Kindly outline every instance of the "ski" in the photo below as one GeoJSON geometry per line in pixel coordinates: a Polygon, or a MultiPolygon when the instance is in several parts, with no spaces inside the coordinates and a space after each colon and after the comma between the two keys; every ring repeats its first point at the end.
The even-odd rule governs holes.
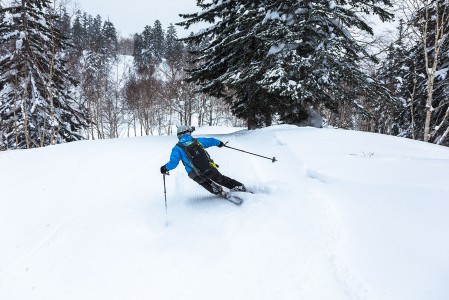
{"type": "Polygon", "coordinates": [[[243,203],[243,199],[228,192],[224,192],[224,190],[221,195],[223,198],[233,203],[234,204],[239,206],[240,205],[243,203]]]}

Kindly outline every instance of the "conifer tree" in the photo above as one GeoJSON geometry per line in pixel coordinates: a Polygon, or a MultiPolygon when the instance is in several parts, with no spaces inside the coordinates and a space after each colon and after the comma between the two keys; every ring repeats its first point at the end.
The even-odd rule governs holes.
{"type": "MultiPolygon", "coordinates": [[[[71,38],[71,19],[69,14],[68,13],[66,8],[65,7],[61,7],[59,10],[59,14],[60,22],[58,22],[58,29],[61,34],[65,37],[67,38],[71,38]]],[[[57,12],[54,13],[57,14],[57,12]]]]}
{"type": "Polygon", "coordinates": [[[381,103],[374,105],[367,104],[373,112],[375,125],[373,131],[381,133],[399,135],[401,131],[397,123],[399,119],[404,118],[404,114],[408,116],[409,112],[406,108],[408,100],[414,96],[406,90],[406,82],[412,78],[413,79],[414,68],[408,62],[410,58],[407,54],[407,49],[405,43],[404,21],[401,18],[398,30],[398,38],[390,44],[386,50],[386,57],[383,58],[379,69],[377,78],[388,88],[392,95],[400,101],[394,105],[388,105],[381,103]]]}
{"type": "Polygon", "coordinates": [[[137,69],[144,67],[143,58],[144,40],[141,34],[134,34],[133,41],[133,53],[134,63],[137,69]]]}
{"type": "Polygon", "coordinates": [[[165,38],[165,45],[164,56],[167,61],[168,65],[175,67],[175,66],[180,67],[183,56],[183,46],[182,42],[178,41],[177,32],[175,27],[173,24],[169,24],[165,38]]]}
{"type": "Polygon", "coordinates": [[[74,19],[73,24],[71,27],[71,41],[73,45],[72,51],[75,53],[77,57],[81,56],[82,52],[85,48],[86,44],[85,43],[87,34],[85,28],[82,23],[82,19],[80,11],[78,11],[74,19]]]}
{"type": "Polygon", "coordinates": [[[148,72],[152,73],[154,69],[154,65],[161,62],[165,54],[165,38],[163,29],[161,24],[159,20],[155,20],[154,27],[147,25],[141,34],[136,34],[134,37],[134,47],[135,49],[133,53],[135,64],[139,72],[148,72]]]}
{"type": "Polygon", "coordinates": [[[97,15],[94,19],[90,16],[89,16],[91,20],[90,21],[88,27],[89,42],[90,50],[91,50],[97,53],[101,53],[102,51],[103,44],[102,25],[102,19],[100,15],[97,15]]]}
{"type": "Polygon", "coordinates": [[[90,29],[92,22],[93,24],[93,19],[91,15],[89,15],[85,12],[84,11],[81,19],[81,23],[83,27],[84,39],[83,44],[84,42],[85,47],[89,46],[91,42],[90,29]]]}
{"type": "Polygon", "coordinates": [[[164,31],[163,31],[161,22],[158,20],[156,20],[152,29],[151,36],[151,41],[153,56],[156,62],[161,62],[164,55],[165,42],[164,31]]]}
{"type": "Polygon", "coordinates": [[[141,43],[135,46],[139,47],[140,51],[137,57],[138,59],[136,63],[140,72],[146,72],[152,68],[152,64],[154,61],[154,53],[152,41],[152,37],[153,31],[151,26],[146,25],[140,37],[134,43],[141,43]]]}
{"type": "Polygon", "coordinates": [[[372,30],[355,11],[378,15],[383,21],[393,18],[384,8],[392,5],[389,0],[371,0],[335,1],[321,0],[315,1],[303,0],[227,1],[215,0],[208,2],[199,0],[197,4],[201,12],[182,16],[187,20],[178,24],[187,27],[201,21],[213,23],[209,28],[185,39],[188,43],[199,43],[208,38],[212,39],[210,45],[198,51],[198,67],[190,70],[190,79],[200,84],[203,92],[222,97],[229,91],[235,92],[233,98],[241,103],[236,107],[243,109],[239,113],[252,122],[261,118],[260,112],[273,109],[272,113],[278,113],[286,122],[298,123],[308,117],[307,108],[323,106],[329,109],[337,109],[340,102],[347,101],[355,107],[360,108],[356,100],[361,94],[374,98],[390,99],[388,91],[360,70],[359,63],[363,58],[370,58],[364,47],[351,36],[350,30],[359,30],[372,35],[372,30]],[[265,110],[267,104],[271,105],[265,110]]]}
{"type": "Polygon", "coordinates": [[[148,64],[152,59],[152,55],[154,51],[153,52],[152,45],[152,37],[153,31],[151,26],[147,25],[146,25],[141,35],[142,35],[143,43],[143,50],[142,54],[145,54],[148,58],[144,59],[148,61],[148,64]]]}
{"type": "Polygon", "coordinates": [[[101,40],[103,45],[102,46],[102,51],[107,57],[114,58],[114,59],[117,57],[118,45],[117,33],[115,27],[112,22],[108,21],[105,21],[103,25],[101,34],[102,36],[101,40]]]}
{"type": "Polygon", "coordinates": [[[22,0],[2,9],[4,15],[0,29],[0,44],[8,44],[8,53],[0,58],[0,110],[2,134],[2,149],[33,148],[57,143],[68,142],[83,139],[82,132],[86,125],[84,110],[75,103],[70,95],[70,90],[73,86],[74,82],[66,70],[63,55],[66,43],[57,26],[58,19],[56,15],[51,14],[50,1],[46,0],[22,0]]]}

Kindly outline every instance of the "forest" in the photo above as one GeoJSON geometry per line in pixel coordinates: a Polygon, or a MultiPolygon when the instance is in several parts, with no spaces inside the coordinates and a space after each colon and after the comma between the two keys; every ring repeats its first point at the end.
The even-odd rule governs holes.
{"type": "Polygon", "coordinates": [[[266,1],[221,0],[197,1],[198,12],[191,14],[180,13],[185,20],[178,24],[163,24],[157,19],[132,36],[119,36],[113,22],[77,9],[71,1],[41,0],[0,0],[0,150],[27,149],[86,139],[103,139],[147,135],[171,135],[174,124],[239,126],[255,129],[278,124],[322,127],[327,126],[392,135],[449,146],[449,0],[351,0],[296,0],[266,1]],[[178,38],[177,28],[190,26],[205,21],[209,26],[186,37],[178,38]],[[393,29],[376,36],[373,28],[381,23],[390,24],[393,29]]]}

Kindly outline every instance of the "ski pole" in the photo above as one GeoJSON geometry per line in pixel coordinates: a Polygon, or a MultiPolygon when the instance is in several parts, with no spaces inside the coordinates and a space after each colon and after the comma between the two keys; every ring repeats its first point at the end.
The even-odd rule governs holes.
{"type": "Polygon", "coordinates": [[[167,203],[166,189],[166,187],[165,176],[167,174],[163,174],[164,191],[165,201],[166,218],[166,227],[168,223],[168,221],[167,221],[168,219],[167,203]]]}
{"type": "Polygon", "coordinates": [[[275,157],[271,158],[267,157],[257,154],[253,153],[243,150],[231,147],[226,145],[227,143],[227,141],[224,145],[224,147],[239,151],[249,154],[257,156],[271,160],[273,163],[277,161],[278,161],[275,157]]]}

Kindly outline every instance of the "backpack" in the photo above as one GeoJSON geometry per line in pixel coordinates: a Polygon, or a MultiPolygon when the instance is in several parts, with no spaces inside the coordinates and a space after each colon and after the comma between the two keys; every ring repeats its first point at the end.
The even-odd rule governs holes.
{"type": "Polygon", "coordinates": [[[186,146],[180,142],[176,144],[184,151],[189,162],[192,168],[199,176],[203,176],[207,173],[213,168],[216,168],[217,166],[210,157],[206,150],[202,146],[200,142],[193,138],[193,142],[186,146]]]}

